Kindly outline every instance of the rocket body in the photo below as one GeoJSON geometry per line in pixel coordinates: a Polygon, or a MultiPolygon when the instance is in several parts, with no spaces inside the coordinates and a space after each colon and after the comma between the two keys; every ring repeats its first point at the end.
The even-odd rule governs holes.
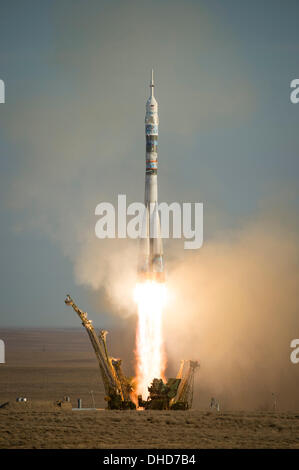
{"type": "Polygon", "coordinates": [[[152,280],[160,282],[164,282],[164,274],[163,251],[160,227],[160,220],[158,210],[158,186],[157,181],[158,159],[158,128],[159,124],[158,109],[158,104],[154,94],[154,88],[153,69],[150,84],[150,96],[146,103],[145,126],[146,148],[145,196],[145,210],[143,220],[141,238],[141,249],[139,267],[139,277],[143,280],[152,280]]]}

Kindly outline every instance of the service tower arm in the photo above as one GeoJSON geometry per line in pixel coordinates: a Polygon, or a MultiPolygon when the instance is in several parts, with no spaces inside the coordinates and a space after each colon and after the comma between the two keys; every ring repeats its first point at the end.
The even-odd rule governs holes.
{"type": "MultiPolygon", "coordinates": [[[[113,370],[107,354],[107,351],[102,340],[100,343],[100,340],[96,333],[91,320],[88,320],[87,313],[82,311],[75,303],[71,297],[68,294],[65,300],[66,305],[71,306],[81,319],[82,323],[86,330],[88,334],[98,361],[107,397],[113,394],[118,394],[122,395],[121,390],[120,391],[118,385],[116,382],[113,370]]],[[[100,336],[105,337],[105,333],[101,331],[100,336]]]]}

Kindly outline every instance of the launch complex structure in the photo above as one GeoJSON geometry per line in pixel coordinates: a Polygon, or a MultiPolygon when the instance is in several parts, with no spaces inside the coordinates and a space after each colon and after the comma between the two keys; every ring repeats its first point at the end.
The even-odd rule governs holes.
{"type": "Polygon", "coordinates": [[[141,231],[140,242],[140,253],[138,265],[138,273],[139,285],[144,285],[150,289],[143,300],[143,307],[142,314],[139,318],[139,330],[143,331],[139,336],[139,340],[144,342],[143,347],[147,352],[147,358],[138,365],[143,381],[146,377],[144,393],[148,390],[149,394],[146,400],[136,393],[134,379],[127,378],[122,371],[121,360],[109,356],[106,341],[107,330],[100,330],[98,335],[93,326],[92,321],[88,319],[87,314],[80,309],[68,294],[64,302],[73,308],[80,318],[88,334],[98,361],[105,391],[108,409],[117,409],[121,410],[141,408],[146,409],[160,409],[183,410],[191,408],[193,399],[194,377],[195,372],[199,365],[198,361],[182,360],[176,378],[169,378],[165,383],[161,377],[164,375],[160,367],[152,369],[151,357],[156,357],[159,367],[161,360],[161,319],[160,310],[153,311],[154,306],[149,309],[148,295],[154,294],[150,286],[155,285],[163,286],[165,279],[162,242],[158,209],[158,187],[157,180],[158,158],[157,150],[158,142],[158,128],[159,122],[157,101],[154,95],[154,78],[152,69],[150,85],[150,96],[146,103],[145,127],[146,147],[145,202],[145,209],[141,231]],[[160,374],[159,378],[154,376],[160,374]],[[152,382],[148,384],[149,378],[152,382]]]}
{"type": "Polygon", "coordinates": [[[91,320],[88,319],[87,313],[82,311],[68,294],[64,302],[73,308],[80,318],[87,332],[94,350],[98,362],[105,391],[105,399],[108,405],[108,409],[114,409],[123,410],[140,408],[149,409],[161,409],[184,410],[191,408],[193,399],[194,373],[196,369],[199,365],[197,361],[182,361],[176,378],[170,378],[165,384],[162,379],[154,378],[152,383],[149,388],[149,397],[145,402],[141,396],[136,397],[134,390],[134,381],[123,374],[121,366],[121,359],[110,357],[108,354],[106,339],[107,331],[101,329],[97,335],[91,320]]]}

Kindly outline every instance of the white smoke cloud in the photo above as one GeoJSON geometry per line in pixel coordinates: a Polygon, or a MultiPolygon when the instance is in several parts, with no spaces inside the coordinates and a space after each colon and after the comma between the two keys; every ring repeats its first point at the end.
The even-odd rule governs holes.
{"type": "Polygon", "coordinates": [[[181,358],[200,360],[201,366],[198,381],[199,387],[197,400],[207,406],[210,396],[217,396],[226,408],[271,408],[272,393],[276,394],[281,409],[296,409],[299,405],[297,393],[299,382],[299,372],[290,362],[290,340],[298,334],[298,312],[297,289],[299,278],[298,228],[290,213],[280,213],[275,207],[275,220],[271,209],[261,211],[254,221],[246,223],[243,230],[237,231],[222,240],[208,241],[202,249],[178,262],[172,262],[169,275],[169,287],[172,295],[165,319],[165,330],[169,359],[172,365],[177,364],[181,358]]]}

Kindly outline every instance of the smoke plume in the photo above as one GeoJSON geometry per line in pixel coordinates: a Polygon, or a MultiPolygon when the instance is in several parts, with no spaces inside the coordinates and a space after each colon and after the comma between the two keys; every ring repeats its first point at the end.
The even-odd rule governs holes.
{"type": "Polygon", "coordinates": [[[215,396],[225,408],[271,409],[275,396],[280,409],[298,409],[299,368],[290,362],[290,340],[298,336],[298,313],[297,288],[299,279],[298,252],[298,232],[294,223],[281,214],[263,211],[254,221],[248,224],[240,231],[223,240],[206,243],[202,249],[187,256],[178,263],[172,262],[169,275],[170,303],[165,320],[165,327],[168,354],[172,365],[181,359],[199,359],[201,366],[197,380],[196,400],[199,406],[207,406],[211,397],[215,396]]]}

